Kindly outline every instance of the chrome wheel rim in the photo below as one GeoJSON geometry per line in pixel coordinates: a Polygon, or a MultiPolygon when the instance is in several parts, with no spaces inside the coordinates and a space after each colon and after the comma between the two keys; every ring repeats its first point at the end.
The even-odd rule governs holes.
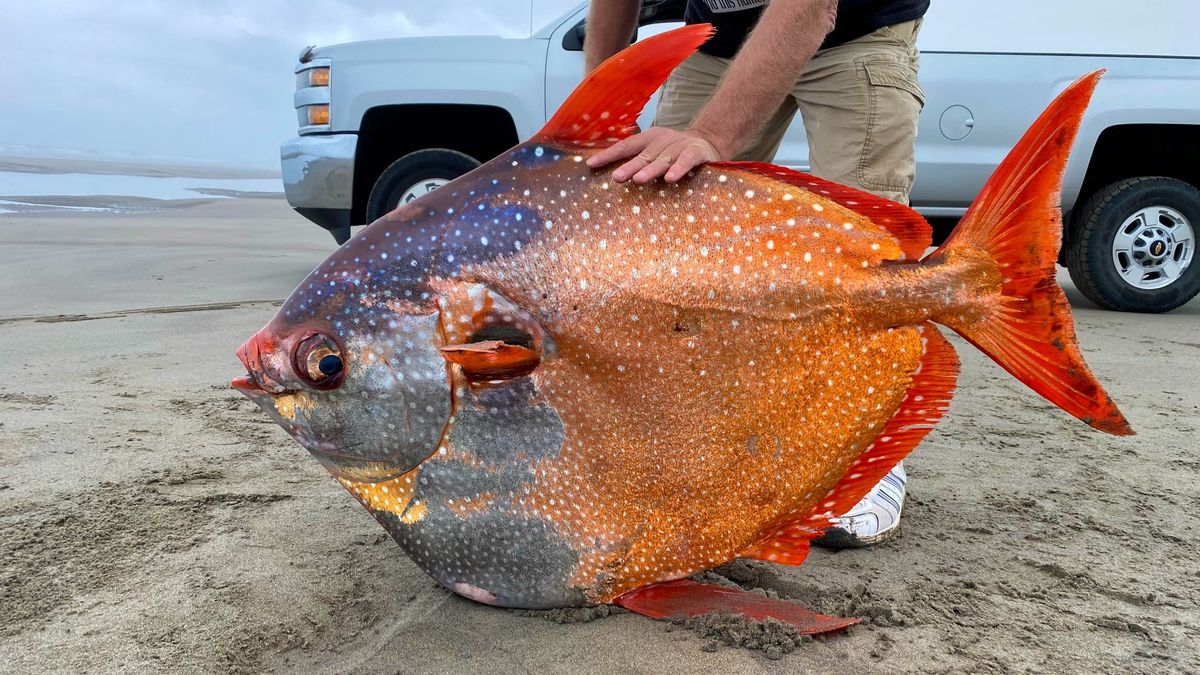
{"type": "Polygon", "coordinates": [[[418,181],[410,186],[403,192],[399,201],[400,206],[406,204],[450,182],[450,179],[438,178],[428,178],[418,181]]]}
{"type": "Polygon", "coordinates": [[[1117,272],[1126,283],[1141,290],[1155,290],[1169,285],[1179,279],[1193,260],[1195,252],[1195,239],[1193,227],[1180,212],[1169,207],[1157,205],[1144,208],[1127,218],[1118,230],[1112,245],[1112,258],[1117,272]]]}

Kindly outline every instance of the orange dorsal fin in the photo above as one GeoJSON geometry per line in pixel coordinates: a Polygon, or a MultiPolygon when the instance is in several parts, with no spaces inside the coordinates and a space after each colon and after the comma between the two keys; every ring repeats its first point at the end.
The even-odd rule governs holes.
{"type": "Polygon", "coordinates": [[[804,561],[811,540],[823,534],[831,519],[849,511],[898,463],[918,445],[945,413],[954,390],[959,369],[959,362],[953,347],[932,324],[926,323],[921,326],[924,353],[921,363],[900,406],[875,439],[850,467],[840,482],[807,514],[800,518],[783,523],[741,556],[786,564],[797,565],[804,561]]]}
{"type": "Polygon", "coordinates": [[[611,57],[586,76],[537,135],[534,140],[586,147],[606,147],[637,132],[636,120],[648,100],[667,78],[672,70],[690,55],[714,33],[710,24],[693,24],[641,40],[611,57]]]}
{"type": "Polygon", "coordinates": [[[955,230],[929,259],[933,261],[985,256],[995,265],[1000,281],[995,303],[983,317],[963,317],[956,311],[934,317],[976,345],[1008,372],[1054,404],[1097,429],[1120,436],[1134,433],[1121,413],[1088,368],[1078,347],[1068,302],[1055,278],[1062,228],[1060,209],[1062,174],[1083,115],[1103,71],[1096,71],[1077,80],[1065,89],[1034,122],[994,172],[955,230]]]}
{"type": "Polygon", "coordinates": [[[768,163],[732,161],[713,163],[709,165],[745,171],[779,180],[822,196],[866,218],[896,237],[907,260],[919,260],[932,243],[932,227],[919,213],[907,206],[863,191],[788,168],[768,163]]]}

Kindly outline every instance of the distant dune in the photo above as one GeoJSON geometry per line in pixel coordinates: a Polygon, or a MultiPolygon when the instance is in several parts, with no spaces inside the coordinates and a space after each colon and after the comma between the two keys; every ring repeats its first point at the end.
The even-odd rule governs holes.
{"type": "Polygon", "coordinates": [[[7,154],[0,147],[0,215],[76,210],[132,213],[142,211],[184,208],[220,199],[281,198],[283,190],[279,172],[262,169],[220,166],[213,164],[188,164],[130,158],[112,158],[63,155],[48,157],[7,154]]]}
{"type": "Polygon", "coordinates": [[[42,157],[0,153],[0,172],[11,172],[45,174],[81,173],[157,177],[187,177],[213,179],[268,179],[280,177],[279,171],[263,169],[227,167],[212,165],[173,163],[164,161],[124,159],[119,160],[81,157],[42,157]]]}

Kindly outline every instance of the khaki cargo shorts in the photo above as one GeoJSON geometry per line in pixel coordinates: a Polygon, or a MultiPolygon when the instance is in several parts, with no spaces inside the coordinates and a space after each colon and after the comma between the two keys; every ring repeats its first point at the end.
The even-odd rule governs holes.
{"type": "MultiPolygon", "coordinates": [[[[918,118],[925,98],[917,82],[918,56],[916,45],[921,19],[884,27],[851,42],[816,52],[785,101],[760,132],[734,159],[771,162],[797,110],[801,113],[808,140],[811,171],[815,175],[907,204],[915,175],[914,145],[918,118]]],[[[656,114],[655,125],[684,130],[710,97],[731,61],[697,52],[677,67],[664,86],[656,114]]]]}

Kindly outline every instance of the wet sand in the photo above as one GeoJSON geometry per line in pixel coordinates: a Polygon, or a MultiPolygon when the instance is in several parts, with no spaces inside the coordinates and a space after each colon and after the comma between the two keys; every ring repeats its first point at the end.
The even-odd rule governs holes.
{"type": "Polygon", "coordinates": [[[265,322],[293,286],[334,247],[331,238],[276,199],[234,199],[150,213],[48,213],[0,215],[0,478],[0,661],[7,672],[65,671],[486,673],[562,672],[748,673],[843,672],[1183,672],[1200,670],[1200,430],[1200,301],[1162,317],[1096,310],[1068,286],[1085,355],[1140,435],[1127,439],[1104,436],[1061,414],[956,337],[964,371],[949,414],[908,463],[911,491],[901,536],[874,549],[833,553],[817,550],[800,569],[738,561],[709,579],[774,592],[822,611],[870,619],[840,636],[804,642],[723,619],[686,627],[619,612],[520,613],[477,605],[441,590],[410,562],[360,506],[254,406],[226,385],[240,370],[232,350],[265,322]]]}

